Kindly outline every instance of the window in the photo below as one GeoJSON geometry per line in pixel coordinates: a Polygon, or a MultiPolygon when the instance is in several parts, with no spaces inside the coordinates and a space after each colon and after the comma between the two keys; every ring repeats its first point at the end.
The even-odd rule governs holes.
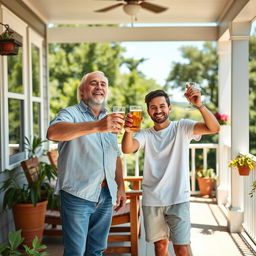
{"type": "Polygon", "coordinates": [[[34,136],[42,138],[43,137],[42,130],[43,119],[42,118],[43,101],[42,84],[42,37],[41,37],[29,28],[30,42],[30,59],[31,75],[30,79],[31,83],[31,100],[32,98],[31,107],[31,118],[32,126],[31,134],[34,136]]]}
{"type": "Polygon", "coordinates": [[[3,97],[4,101],[2,105],[3,107],[3,120],[5,120],[3,124],[3,129],[2,144],[3,142],[2,163],[3,169],[11,169],[17,165],[21,161],[25,159],[24,137],[28,128],[28,115],[27,117],[28,109],[28,95],[27,91],[28,85],[28,80],[27,76],[28,72],[27,57],[27,25],[17,17],[5,8],[2,8],[2,22],[9,25],[11,29],[15,32],[16,36],[22,43],[22,47],[20,47],[17,55],[5,56],[2,58],[3,68],[3,97]]]}
{"type": "Polygon", "coordinates": [[[8,99],[8,107],[9,111],[8,112],[9,134],[9,148],[10,164],[14,163],[19,159],[19,155],[23,156],[22,152],[24,152],[24,114],[23,116],[24,110],[24,100],[14,99],[8,99]]]}
{"type": "Polygon", "coordinates": [[[40,55],[39,48],[35,45],[32,43],[31,51],[32,61],[32,95],[38,97],[40,96],[40,55]]]}
{"type": "MultiPolygon", "coordinates": [[[[24,108],[25,96],[24,75],[23,48],[21,47],[19,51],[18,55],[8,56],[7,61],[7,73],[8,81],[7,85],[8,91],[8,108],[8,127],[9,135],[8,137],[9,141],[8,145],[9,165],[15,164],[17,162],[25,158],[24,139],[25,110],[24,108]]],[[[23,37],[20,35],[21,39],[23,37]]]]}
{"type": "Polygon", "coordinates": [[[37,102],[33,102],[33,114],[32,112],[33,118],[33,135],[37,137],[41,137],[41,104],[37,102]]]}

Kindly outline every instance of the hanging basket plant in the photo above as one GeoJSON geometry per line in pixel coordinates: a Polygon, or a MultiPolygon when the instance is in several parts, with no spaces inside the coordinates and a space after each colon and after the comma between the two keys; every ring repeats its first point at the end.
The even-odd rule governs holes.
{"type": "Polygon", "coordinates": [[[238,154],[235,159],[231,160],[229,163],[229,167],[237,167],[238,171],[239,171],[239,175],[244,176],[248,176],[250,172],[250,170],[254,168],[256,165],[255,157],[253,155],[247,154],[238,154]]]}
{"type": "Polygon", "coordinates": [[[5,26],[5,31],[1,34],[0,35],[0,55],[17,55],[18,53],[19,47],[23,46],[22,45],[22,43],[15,39],[14,38],[14,33],[12,30],[11,32],[8,24],[6,24],[0,23],[1,25],[5,26]]]}

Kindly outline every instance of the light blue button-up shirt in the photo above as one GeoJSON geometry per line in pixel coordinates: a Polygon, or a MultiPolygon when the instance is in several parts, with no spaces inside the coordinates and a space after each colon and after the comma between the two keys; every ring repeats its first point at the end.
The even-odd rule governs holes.
{"type": "MultiPolygon", "coordinates": [[[[61,189],[73,195],[93,202],[97,202],[101,191],[101,184],[105,176],[112,198],[113,205],[116,203],[117,193],[117,185],[115,181],[116,161],[120,153],[117,142],[117,136],[109,132],[104,133],[94,133],[87,135],[68,141],[60,141],[58,144],[59,157],[58,158],[58,177],[56,187],[56,193],[58,194],[61,189]]],[[[55,119],[50,122],[50,125],[60,122],[69,122],[76,123],[96,121],[102,118],[106,115],[106,111],[101,112],[98,118],[95,117],[89,107],[81,100],[80,104],[68,107],[60,111],[55,119]]]]}

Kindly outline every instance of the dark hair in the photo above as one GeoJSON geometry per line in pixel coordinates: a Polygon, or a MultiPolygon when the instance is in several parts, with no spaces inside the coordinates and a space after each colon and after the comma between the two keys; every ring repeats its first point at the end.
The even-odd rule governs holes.
{"type": "Polygon", "coordinates": [[[161,90],[154,90],[156,91],[152,91],[145,96],[145,102],[147,105],[148,108],[149,106],[149,104],[152,99],[156,97],[162,96],[165,97],[166,102],[169,107],[170,105],[170,101],[169,97],[166,93],[165,91],[161,90]]]}

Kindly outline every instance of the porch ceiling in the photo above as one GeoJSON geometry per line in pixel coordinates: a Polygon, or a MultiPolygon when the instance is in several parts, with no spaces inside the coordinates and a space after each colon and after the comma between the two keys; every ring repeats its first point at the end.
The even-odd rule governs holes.
{"type": "MultiPolygon", "coordinates": [[[[110,6],[121,2],[123,1],[109,0],[31,0],[24,0],[22,1],[47,23],[64,24],[116,24],[131,23],[131,18],[124,12],[121,6],[105,13],[97,13],[93,11],[110,6]]],[[[150,3],[160,5],[168,8],[168,10],[158,14],[142,9],[139,12],[137,16],[139,23],[218,23],[225,15],[235,1],[233,0],[155,0],[149,0],[150,3]]],[[[239,0],[239,2],[247,2],[249,1],[239,0]]]]}

